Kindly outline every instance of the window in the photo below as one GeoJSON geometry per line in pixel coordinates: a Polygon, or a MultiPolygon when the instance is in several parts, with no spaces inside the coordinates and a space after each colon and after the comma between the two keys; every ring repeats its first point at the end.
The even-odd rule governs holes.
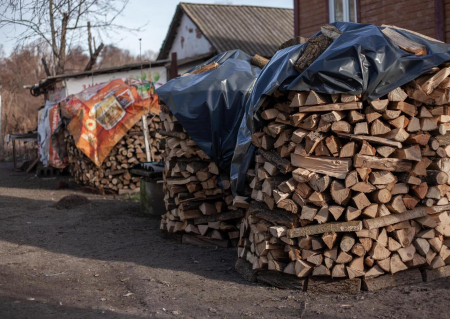
{"type": "Polygon", "coordinates": [[[330,23],[338,21],[351,22],[357,22],[357,11],[356,0],[329,0],[329,11],[330,23]]]}

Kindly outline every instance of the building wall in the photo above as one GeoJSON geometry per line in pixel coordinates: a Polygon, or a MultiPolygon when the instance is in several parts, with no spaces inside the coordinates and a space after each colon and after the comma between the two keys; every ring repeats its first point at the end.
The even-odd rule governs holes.
{"type": "MultiPolygon", "coordinates": [[[[133,70],[118,72],[102,74],[91,76],[86,76],[75,78],[69,78],[65,80],[65,84],[67,96],[72,94],[76,94],[91,86],[111,81],[111,80],[119,78],[133,77],[138,78],[141,76],[141,70],[137,69],[138,70],[133,70]]],[[[142,69],[142,73],[145,74],[147,81],[151,76],[153,79],[158,78],[158,80],[154,81],[156,86],[164,84],[167,82],[167,74],[165,66],[157,66],[159,67],[146,68],[142,69]]]]}
{"type": "Polygon", "coordinates": [[[328,23],[328,8],[326,0],[318,0],[314,1],[308,0],[293,0],[297,2],[299,26],[299,35],[305,37],[309,37],[319,31],[321,26],[328,23]]]}
{"type": "Polygon", "coordinates": [[[435,31],[434,6],[434,1],[430,0],[425,1],[421,0],[396,0],[398,1],[380,0],[376,1],[370,0],[360,0],[360,19],[358,22],[378,25],[387,24],[412,30],[434,38],[436,36],[435,31]]]}
{"type": "MultiPolygon", "coordinates": [[[[398,0],[394,1],[390,0],[357,0],[359,3],[359,13],[358,22],[378,25],[387,24],[393,25],[415,31],[431,37],[436,38],[435,21],[435,1],[431,0],[398,0]]],[[[319,31],[321,26],[329,22],[328,7],[328,0],[318,0],[314,1],[306,0],[294,0],[298,11],[298,31],[300,36],[308,37],[319,31]]],[[[450,0],[437,0],[443,1],[444,9],[445,42],[450,42],[450,0]]]]}
{"type": "Polygon", "coordinates": [[[445,28],[444,32],[445,37],[444,42],[449,43],[450,41],[450,0],[445,0],[444,3],[444,22],[445,28]]]}
{"type": "Polygon", "coordinates": [[[187,15],[183,14],[180,25],[179,26],[171,49],[169,55],[169,59],[172,52],[177,52],[177,59],[179,60],[196,56],[212,52],[213,49],[211,45],[201,32],[187,15]]]}

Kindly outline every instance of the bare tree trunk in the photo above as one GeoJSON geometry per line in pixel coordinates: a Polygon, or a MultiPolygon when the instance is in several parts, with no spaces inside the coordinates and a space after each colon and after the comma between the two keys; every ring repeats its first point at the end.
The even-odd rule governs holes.
{"type": "MultiPolygon", "coordinates": [[[[89,51],[91,60],[87,68],[92,68],[98,55],[102,49],[102,45],[96,47],[95,40],[91,33],[91,28],[105,31],[119,27],[112,22],[121,15],[129,0],[33,0],[31,1],[0,1],[0,27],[7,25],[19,25],[26,30],[15,40],[19,43],[33,42],[37,38],[41,38],[51,47],[53,60],[48,66],[53,65],[50,69],[52,75],[63,74],[68,53],[73,43],[85,38],[84,29],[88,27],[88,37],[89,51]]],[[[131,29],[124,26],[119,26],[123,29],[134,30],[140,29],[131,29]]]]}
{"type": "Polygon", "coordinates": [[[57,75],[59,74],[63,74],[64,72],[65,61],[66,53],[66,44],[67,26],[69,19],[68,15],[65,13],[63,13],[63,16],[61,30],[61,35],[60,37],[61,41],[59,53],[58,58],[57,75]]]}
{"type": "Polygon", "coordinates": [[[104,46],[103,42],[96,48],[95,42],[95,38],[96,37],[92,38],[90,21],[87,22],[88,38],[88,44],[90,56],[90,59],[84,70],[84,71],[88,71],[92,69],[96,62],[97,58],[104,46]],[[93,52],[93,47],[95,50],[95,52],[93,52]]]}
{"type": "Polygon", "coordinates": [[[41,60],[44,67],[45,72],[47,76],[51,76],[51,74],[45,59],[46,58],[42,57],[41,60]]]}
{"type": "MultiPolygon", "coordinates": [[[[90,21],[87,22],[88,36],[88,44],[90,57],[94,56],[93,55],[92,44],[91,45],[92,40],[91,29],[90,21]]],[[[94,46],[95,48],[95,43],[94,46]]]]}
{"type": "Polygon", "coordinates": [[[51,42],[53,61],[53,63],[56,67],[57,57],[58,57],[56,39],[56,33],[54,23],[54,17],[53,4],[53,0],[49,0],[49,16],[50,20],[51,36],[51,42]]]}
{"type": "Polygon", "coordinates": [[[99,54],[100,54],[101,50],[103,49],[104,45],[105,44],[101,43],[98,48],[96,48],[95,52],[91,55],[90,59],[84,71],[88,71],[92,69],[92,68],[95,64],[99,54]]]}

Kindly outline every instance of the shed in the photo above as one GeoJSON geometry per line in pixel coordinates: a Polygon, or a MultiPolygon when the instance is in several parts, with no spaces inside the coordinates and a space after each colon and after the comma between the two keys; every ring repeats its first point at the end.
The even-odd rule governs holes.
{"type": "Polygon", "coordinates": [[[239,5],[203,4],[182,3],[178,5],[159,54],[158,60],[170,59],[172,53],[177,52],[177,60],[192,59],[193,61],[182,66],[178,63],[178,73],[182,74],[190,68],[204,61],[206,56],[211,57],[222,52],[235,49],[240,49],[251,55],[257,54],[269,58],[273,56],[280,44],[294,36],[294,11],[290,9],[270,7],[239,5]]]}

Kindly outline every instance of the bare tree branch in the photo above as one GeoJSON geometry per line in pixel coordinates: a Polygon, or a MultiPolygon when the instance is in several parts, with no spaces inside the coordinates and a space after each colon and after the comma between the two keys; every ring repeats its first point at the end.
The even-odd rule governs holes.
{"type": "Polygon", "coordinates": [[[140,31],[142,27],[133,29],[114,23],[123,12],[130,0],[0,0],[0,27],[17,25],[26,29],[15,38],[16,44],[29,44],[36,43],[36,40],[42,40],[50,46],[53,57],[53,63],[56,74],[60,74],[64,72],[68,52],[74,47],[81,44],[85,47],[87,42],[91,60],[100,47],[92,46],[93,38],[92,32],[96,32],[99,37],[119,28],[123,30],[134,31],[140,31]]]}
{"type": "Polygon", "coordinates": [[[91,32],[90,23],[88,20],[88,44],[90,56],[92,57],[93,52],[92,47],[92,37],[91,32]]]}
{"type": "Polygon", "coordinates": [[[50,20],[51,36],[52,41],[51,44],[52,49],[55,56],[57,55],[57,54],[56,33],[54,23],[53,3],[53,0],[49,0],[49,16],[50,20]]]}
{"type": "Polygon", "coordinates": [[[91,55],[90,59],[84,71],[88,71],[92,69],[93,65],[94,66],[99,55],[105,44],[101,43],[98,48],[96,48],[95,52],[91,55]]]}

